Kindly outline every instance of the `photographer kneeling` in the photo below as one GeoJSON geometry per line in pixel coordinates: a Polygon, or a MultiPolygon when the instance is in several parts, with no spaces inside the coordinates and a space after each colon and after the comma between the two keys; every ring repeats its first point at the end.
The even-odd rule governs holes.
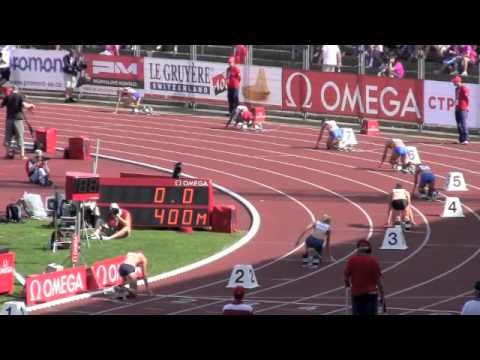
{"type": "Polygon", "coordinates": [[[111,240],[125,238],[130,236],[131,232],[132,225],[131,216],[130,212],[124,209],[120,209],[119,205],[116,203],[112,203],[109,208],[109,211],[106,222],[100,226],[97,230],[95,234],[102,240],[111,240]]]}
{"type": "Polygon", "coordinates": [[[27,171],[29,179],[32,183],[37,184],[43,186],[51,186],[52,182],[49,179],[49,175],[50,171],[48,165],[48,158],[44,157],[41,150],[36,150],[33,157],[27,161],[27,171]]]}

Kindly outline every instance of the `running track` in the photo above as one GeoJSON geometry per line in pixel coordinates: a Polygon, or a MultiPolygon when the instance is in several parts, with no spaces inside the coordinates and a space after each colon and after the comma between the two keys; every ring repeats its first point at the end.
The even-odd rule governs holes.
{"type": "Polygon", "coordinates": [[[232,254],[207,266],[155,284],[155,297],[142,296],[131,302],[117,302],[103,296],[46,310],[40,313],[55,314],[219,314],[222,306],[230,300],[231,291],[225,288],[231,269],[235,264],[248,263],[254,265],[260,287],[247,293],[248,301],[254,305],[257,314],[345,314],[345,300],[342,275],[345,261],[352,253],[357,239],[369,238],[382,265],[389,314],[445,314],[458,313],[462,305],[472,294],[472,284],[477,278],[480,244],[476,232],[480,224],[480,216],[474,211],[480,207],[480,161],[476,155],[480,152],[480,143],[464,147],[454,145],[452,141],[411,136],[396,136],[417,147],[423,161],[429,163],[440,178],[440,187],[447,172],[457,170],[464,172],[470,192],[459,193],[466,217],[461,219],[442,219],[443,202],[414,201],[417,226],[407,237],[408,251],[379,250],[383,238],[388,194],[396,182],[402,182],[410,191],[412,176],[394,172],[386,166],[382,169],[376,168],[387,136],[371,137],[356,135],[360,143],[355,153],[341,153],[313,149],[319,128],[271,123],[263,134],[222,129],[227,118],[207,116],[192,116],[164,113],[149,117],[126,114],[112,114],[112,109],[84,106],[40,104],[30,120],[34,127],[54,127],[58,129],[59,146],[65,146],[69,137],[83,135],[101,139],[101,154],[109,155],[166,167],[179,160],[185,164],[185,171],[198,177],[207,177],[247,198],[261,214],[261,229],[253,240],[232,254]],[[326,212],[333,217],[332,251],[335,261],[323,264],[318,270],[301,268],[299,248],[294,249],[294,243],[300,233],[313,218],[326,212]]]}

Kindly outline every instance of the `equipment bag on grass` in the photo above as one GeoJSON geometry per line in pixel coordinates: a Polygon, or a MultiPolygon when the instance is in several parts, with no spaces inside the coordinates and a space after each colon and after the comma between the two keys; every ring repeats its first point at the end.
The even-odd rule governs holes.
{"type": "Polygon", "coordinates": [[[28,212],[32,214],[32,217],[39,218],[46,218],[48,217],[46,212],[40,195],[36,194],[33,194],[25,192],[22,199],[24,201],[25,205],[28,210],[28,212]]]}
{"type": "Polygon", "coordinates": [[[14,203],[12,203],[7,205],[6,210],[6,222],[11,223],[18,223],[22,222],[22,212],[21,208],[18,204],[14,203]]]}

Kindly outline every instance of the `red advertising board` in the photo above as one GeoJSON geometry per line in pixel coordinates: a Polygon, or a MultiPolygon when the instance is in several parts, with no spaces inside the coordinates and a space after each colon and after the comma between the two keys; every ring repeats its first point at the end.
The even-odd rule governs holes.
{"type": "MultiPolygon", "coordinates": [[[[118,257],[97,262],[92,265],[89,270],[88,285],[89,290],[96,290],[118,285],[122,283],[122,279],[119,274],[119,268],[125,259],[125,256],[118,257]]],[[[138,277],[139,279],[143,278],[143,275],[140,269],[141,268],[137,268],[138,277]]]]}
{"type": "Polygon", "coordinates": [[[13,294],[14,284],[15,259],[15,253],[11,252],[7,252],[9,253],[0,254],[0,294],[8,293],[9,295],[13,294]]]}
{"type": "Polygon", "coordinates": [[[144,57],[122,56],[109,56],[94,54],[86,54],[85,57],[87,64],[88,84],[93,85],[115,87],[130,87],[143,89],[144,85],[144,57]]]}
{"type": "Polygon", "coordinates": [[[405,79],[396,79],[385,77],[364,76],[353,74],[334,73],[311,71],[300,71],[296,69],[284,69],[282,83],[283,89],[283,109],[291,111],[304,111],[313,113],[330,114],[413,122],[422,122],[423,116],[423,82],[419,80],[405,79]]]}
{"type": "Polygon", "coordinates": [[[27,277],[25,286],[26,294],[26,301],[27,305],[31,305],[48,302],[76,295],[87,291],[87,275],[86,268],[83,266],[71,269],[66,269],[62,271],[47,273],[39,275],[35,275],[27,277]]]}

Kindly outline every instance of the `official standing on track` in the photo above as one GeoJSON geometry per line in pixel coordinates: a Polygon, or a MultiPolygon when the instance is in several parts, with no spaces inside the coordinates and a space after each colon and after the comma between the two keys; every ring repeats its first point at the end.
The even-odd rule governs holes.
{"type": "Polygon", "coordinates": [[[377,315],[378,309],[378,301],[384,304],[384,292],[381,277],[381,270],[377,259],[371,255],[372,250],[371,245],[367,240],[360,240],[357,244],[357,254],[352,256],[348,261],[344,273],[344,280],[346,289],[351,287],[352,315],[377,315]]]}
{"type": "Polygon", "coordinates": [[[228,61],[229,66],[226,73],[228,99],[229,107],[229,116],[231,116],[239,104],[239,97],[240,85],[241,79],[240,70],[235,64],[235,57],[230,57],[228,61]]]}
{"type": "Polygon", "coordinates": [[[20,155],[21,159],[26,160],[24,142],[24,123],[25,115],[23,111],[24,109],[31,110],[36,109],[34,105],[24,101],[22,96],[20,95],[17,87],[13,86],[11,94],[5,96],[0,106],[0,108],[7,107],[5,130],[4,145],[6,149],[6,153],[8,154],[12,138],[15,137],[17,144],[20,148],[20,155]]]}
{"type": "Polygon", "coordinates": [[[466,146],[469,142],[469,136],[468,129],[467,120],[469,109],[469,96],[470,98],[469,89],[462,83],[462,79],[460,76],[456,76],[452,81],[455,87],[455,117],[459,134],[459,143],[466,146]]]}
{"type": "Polygon", "coordinates": [[[252,306],[242,303],[245,295],[245,289],[242,287],[236,287],[234,290],[234,299],[232,303],[228,304],[223,307],[223,315],[231,316],[248,315],[253,315],[253,310],[252,306]]]}
{"type": "Polygon", "coordinates": [[[480,281],[477,281],[474,286],[475,294],[475,298],[465,303],[462,310],[461,315],[480,315],[480,281]]]}

